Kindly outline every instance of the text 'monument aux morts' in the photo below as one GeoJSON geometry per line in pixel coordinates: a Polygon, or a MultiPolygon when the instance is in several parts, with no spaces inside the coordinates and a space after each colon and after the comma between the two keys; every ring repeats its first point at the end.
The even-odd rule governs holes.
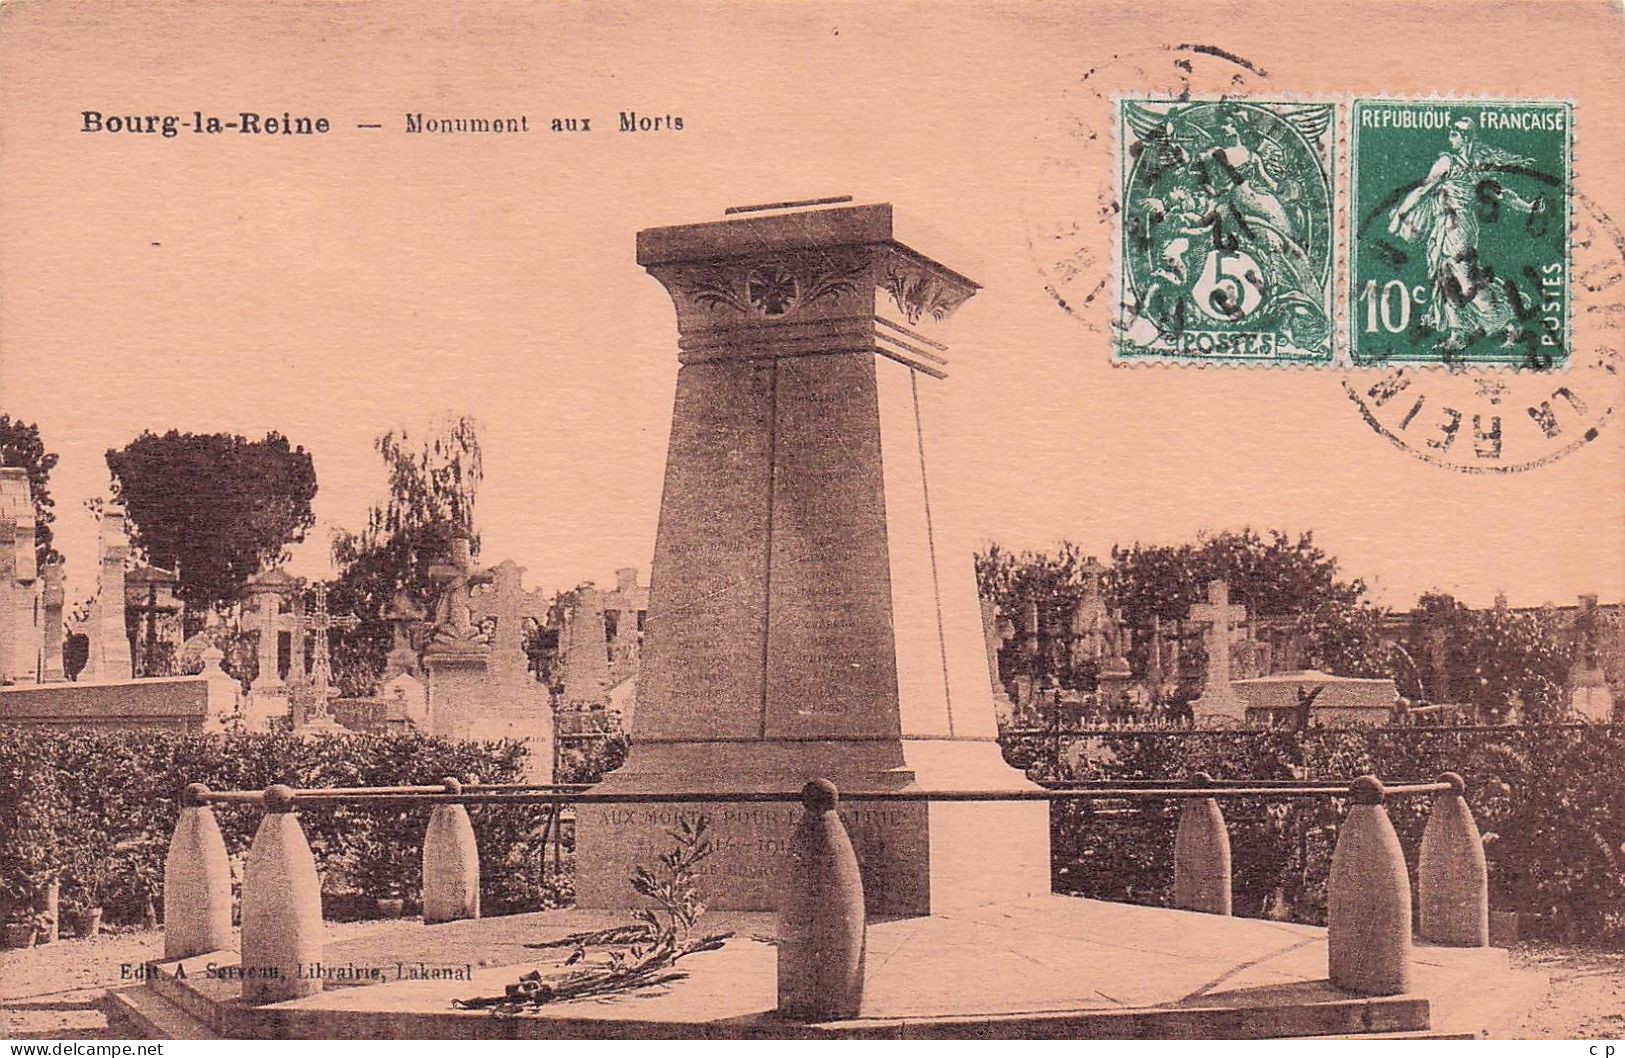
{"type": "MultiPolygon", "coordinates": [[[[266,114],[243,110],[227,116],[211,115],[195,109],[190,115],[172,114],[110,113],[98,110],[80,111],[80,132],[89,133],[129,134],[175,138],[182,132],[209,135],[235,134],[256,136],[305,137],[326,135],[336,127],[328,117],[294,113],[266,114]]],[[[525,134],[534,130],[529,115],[463,116],[426,115],[422,112],[405,112],[403,131],[409,134],[525,134]]],[[[670,114],[650,114],[634,111],[619,111],[613,129],[619,132],[676,132],[684,130],[684,117],[670,114]]],[[[535,129],[559,133],[591,133],[594,129],[592,116],[549,117],[535,123],[535,129]]],[[[357,129],[383,129],[383,124],[357,122],[357,129]]]]}

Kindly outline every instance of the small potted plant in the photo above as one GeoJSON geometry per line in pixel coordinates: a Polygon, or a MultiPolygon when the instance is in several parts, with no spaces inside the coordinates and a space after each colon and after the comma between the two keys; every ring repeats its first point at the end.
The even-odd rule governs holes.
{"type": "Polygon", "coordinates": [[[34,944],[43,945],[51,943],[58,939],[58,917],[55,911],[45,908],[35,910],[31,920],[34,931],[34,944]]]}
{"type": "Polygon", "coordinates": [[[61,885],[57,872],[53,870],[35,885],[33,895],[33,908],[35,912],[36,932],[36,944],[43,945],[52,943],[59,939],[60,922],[59,917],[61,885]]]}
{"type": "Polygon", "coordinates": [[[36,932],[35,914],[28,901],[12,899],[7,905],[3,929],[3,940],[5,949],[22,949],[31,948],[34,944],[36,932]]]}
{"type": "Polygon", "coordinates": [[[96,902],[77,907],[72,911],[70,919],[75,935],[80,938],[89,938],[97,936],[100,931],[103,912],[102,907],[96,902]]]}
{"type": "Polygon", "coordinates": [[[114,858],[98,854],[86,846],[73,855],[70,893],[72,894],[68,912],[64,916],[72,926],[76,936],[84,938],[99,935],[103,911],[101,901],[115,864],[114,858]]]}
{"type": "MultiPolygon", "coordinates": [[[[380,917],[389,918],[400,918],[404,916],[405,902],[404,898],[398,895],[390,895],[376,898],[376,905],[380,917]]],[[[394,893],[393,886],[391,892],[394,893]]]]}

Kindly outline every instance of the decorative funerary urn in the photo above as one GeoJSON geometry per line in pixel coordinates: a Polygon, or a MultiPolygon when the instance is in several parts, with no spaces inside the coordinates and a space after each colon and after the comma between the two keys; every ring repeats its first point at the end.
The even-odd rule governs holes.
{"type": "MultiPolygon", "coordinates": [[[[881,791],[1017,790],[1032,788],[1001,756],[970,550],[950,545],[935,499],[931,441],[934,399],[946,376],[945,321],[978,289],[976,283],[895,240],[889,204],[779,212],[640,232],[637,261],[665,286],[677,307],[680,363],[630,756],[601,789],[659,794],[798,791],[809,779],[829,779],[840,790],[870,912],[916,914],[1048,890],[1048,811],[1044,803],[847,800],[847,795],[881,791]]],[[[693,802],[588,807],[580,819],[578,901],[584,906],[627,906],[637,901],[626,880],[636,864],[652,865],[671,843],[667,833],[682,815],[708,815],[717,847],[702,886],[712,907],[776,909],[788,843],[801,809],[796,803],[693,802]]]]}

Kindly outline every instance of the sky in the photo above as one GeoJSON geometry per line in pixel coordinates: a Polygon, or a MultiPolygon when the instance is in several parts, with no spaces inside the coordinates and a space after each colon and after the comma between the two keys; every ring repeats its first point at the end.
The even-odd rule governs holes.
{"type": "Polygon", "coordinates": [[[673,311],[667,294],[633,260],[638,229],[719,218],[730,205],[839,194],[896,205],[900,237],[984,286],[954,318],[952,366],[941,393],[953,430],[931,441],[944,509],[972,537],[1023,550],[1070,539],[1104,556],[1115,542],[1176,542],[1239,526],[1306,531],[1393,607],[1435,588],[1481,606],[1503,591],[1515,606],[1625,595],[1625,423],[1550,464],[1515,474],[1464,474],[1422,462],[1372,432],[1332,369],[1113,367],[1106,302],[1063,309],[1048,292],[1051,234],[1071,229],[1089,244],[1084,271],[1110,269],[1112,225],[1098,223],[1117,165],[1110,143],[1076,131],[1102,105],[1089,83],[1138,92],[1166,82],[1161,43],[1194,41],[1244,57],[1279,94],[1445,93],[1577,99],[1578,186],[1612,214],[1625,217],[1624,95],[1598,71],[1622,69],[1618,15],[1601,5],[1498,7],[1495,19],[1459,19],[1466,4],[1383,5],[1358,17],[1308,5],[1005,6],[677,5],[672,7],[350,4],[67,5],[20,1],[0,9],[0,181],[0,410],[37,423],[60,460],[51,484],[74,597],[88,593],[96,528],[80,504],[108,488],[104,454],[145,430],[284,434],[314,456],[317,524],[291,569],[322,577],[331,530],[358,527],[386,487],[374,437],[448,412],[477,418],[487,471],[477,510],[486,562],[515,558],[531,585],[557,590],[650,564],[677,363],[673,311]],[[83,110],[113,114],[326,115],[334,131],[320,138],[82,133],[83,110]],[[534,132],[509,138],[407,135],[405,114],[526,117],[534,132]],[[1483,64],[1473,58],[1514,38],[1523,54],[1566,54],[1564,63],[1483,64]],[[684,118],[683,131],[617,132],[620,112],[684,118]],[[553,116],[590,116],[589,134],[543,132],[553,116]],[[1416,27],[1449,23],[1452,47],[1430,49],[1416,27]]]}

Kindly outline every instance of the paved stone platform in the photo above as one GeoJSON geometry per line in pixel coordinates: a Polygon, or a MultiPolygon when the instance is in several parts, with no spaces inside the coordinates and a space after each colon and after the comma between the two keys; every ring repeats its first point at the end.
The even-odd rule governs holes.
{"type": "Polygon", "coordinates": [[[455,1009],[452,999],[495,994],[528,969],[561,964],[568,951],[529,947],[540,941],[626,922],[624,913],[563,911],[427,926],[413,922],[326,946],[324,967],[379,977],[379,981],[331,981],[320,995],[257,1008],[241,1005],[238,982],[209,973],[236,965],[234,951],[184,960],[184,981],[173,963],[156,964],[161,976],[139,988],[111,994],[115,1011],[153,1034],[267,1038],[529,1038],[866,1036],[1156,1038],[1244,1038],[1387,1034],[1476,1035],[1510,1003],[1542,994],[1544,982],[1511,971],[1503,950],[1416,947],[1416,994],[1370,1000],[1341,992],[1326,982],[1326,932],[1320,928],[1048,896],[939,915],[870,922],[865,1004],[858,1019],[815,1025],[785,1023],[774,1015],[776,959],[770,913],[708,915],[706,928],[736,933],[723,949],[683,960],[688,978],[643,994],[561,1003],[513,1019],[455,1009]],[[409,979],[419,964],[454,979],[409,979]]]}

